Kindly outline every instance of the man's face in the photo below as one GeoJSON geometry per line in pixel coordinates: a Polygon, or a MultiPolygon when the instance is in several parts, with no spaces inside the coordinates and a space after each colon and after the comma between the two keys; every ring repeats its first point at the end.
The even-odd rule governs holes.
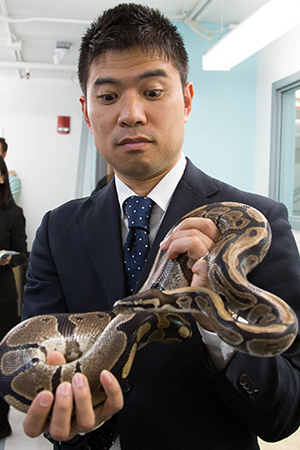
{"type": "Polygon", "coordinates": [[[81,98],[82,108],[85,119],[93,135],[96,147],[100,155],[112,166],[123,181],[134,179],[146,179],[165,174],[179,159],[184,137],[184,125],[187,121],[191,108],[193,93],[193,87],[191,83],[187,84],[183,93],[180,75],[178,71],[171,62],[158,54],[150,55],[145,54],[139,46],[122,52],[118,51],[110,51],[94,59],[90,68],[86,96],[81,98]]]}

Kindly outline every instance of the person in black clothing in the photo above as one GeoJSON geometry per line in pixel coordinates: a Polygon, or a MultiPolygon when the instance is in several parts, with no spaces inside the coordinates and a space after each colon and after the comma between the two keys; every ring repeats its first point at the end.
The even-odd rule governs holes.
{"type": "MultiPolygon", "coordinates": [[[[15,279],[12,268],[20,265],[26,263],[28,257],[25,228],[25,220],[22,209],[15,204],[10,190],[8,172],[4,160],[0,155],[0,250],[11,251],[19,253],[15,255],[9,255],[0,259],[0,341],[5,336],[8,331],[18,323],[18,307],[17,302],[18,296],[15,279]]],[[[0,397],[0,439],[1,439],[11,434],[11,429],[8,418],[9,407],[4,400],[0,397]]]]}

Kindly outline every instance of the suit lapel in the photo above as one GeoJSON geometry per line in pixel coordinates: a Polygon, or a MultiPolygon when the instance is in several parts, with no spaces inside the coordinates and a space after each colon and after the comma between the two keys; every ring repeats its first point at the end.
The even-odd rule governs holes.
{"type": "Polygon", "coordinates": [[[119,205],[116,193],[114,182],[90,198],[84,210],[79,217],[80,226],[82,231],[83,238],[89,253],[92,262],[101,284],[105,292],[108,309],[111,309],[114,302],[126,296],[126,288],[123,259],[121,240],[121,233],[119,209],[119,205]],[[89,230],[88,235],[85,230],[89,230]]]}

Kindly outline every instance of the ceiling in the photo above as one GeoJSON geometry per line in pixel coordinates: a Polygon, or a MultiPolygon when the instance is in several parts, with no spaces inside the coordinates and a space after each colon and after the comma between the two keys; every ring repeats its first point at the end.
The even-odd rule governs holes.
{"type": "MultiPolygon", "coordinates": [[[[121,2],[112,0],[53,0],[0,0],[0,76],[10,76],[22,78],[36,78],[40,77],[55,78],[65,78],[76,77],[76,69],[79,44],[82,36],[91,21],[102,13],[106,9],[114,6],[121,2]],[[58,42],[69,42],[71,45],[69,50],[65,52],[56,49],[58,42]],[[58,59],[62,56],[60,63],[54,63],[54,53],[58,59]]],[[[195,1],[177,0],[148,0],[147,2],[139,1],[134,3],[142,3],[161,10],[172,20],[183,21],[186,16],[202,23],[237,24],[265,4],[269,0],[199,0],[195,1]]]]}

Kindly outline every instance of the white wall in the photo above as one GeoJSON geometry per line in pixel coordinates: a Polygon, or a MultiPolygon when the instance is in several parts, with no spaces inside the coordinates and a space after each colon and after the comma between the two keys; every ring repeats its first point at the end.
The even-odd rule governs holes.
{"type": "MultiPolygon", "coordinates": [[[[272,83],[273,83],[296,72],[300,71],[300,26],[298,26],[288,33],[260,51],[257,55],[257,86],[256,109],[256,128],[255,151],[254,191],[267,196],[269,192],[270,141],[271,137],[271,112],[272,90],[272,83]]],[[[295,231],[295,237],[300,247],[300,233],[295,231]]]]}
{"type": "Polygon", "coordinates": [[[2,77],[0,81],[0,130],[4,130],[4,134],[9,146],[6,161],[9,170],[15,170],[22,183],[22,191],[20,201],[20,205],[23,209],[27,224],[28,245],[30,250],[36,230],[45,212],[74,197],[82,118],[79,100],[80,92],[79,87],[67,80],[36,79],[24,80],[2,77]],[[57,134],[57,115],[66,115],[71,117],[71,132],[67,135],[57,134]]]}
{"type": "MultiPolygon", "coordinates": [[[[186,135],[184,147],[184,151],[198,167],[214,177],[247,191],[253,191],[255,136],[256,78],[256,55],[251,57],[228,72],[208,71],[202,71],[202,57],[212,45],[216,43],[220,37],[220,32],[214,33],[212,40],[202,39],[185,24],[176,23],[184,39],[189,54],[190,64],[190,73],[189,80],[194,83],[195,93],[193,108],[186,127],[186,135]]],[[[204,24],[209,29],[218,29],[220,25],[204,24]]]]}

